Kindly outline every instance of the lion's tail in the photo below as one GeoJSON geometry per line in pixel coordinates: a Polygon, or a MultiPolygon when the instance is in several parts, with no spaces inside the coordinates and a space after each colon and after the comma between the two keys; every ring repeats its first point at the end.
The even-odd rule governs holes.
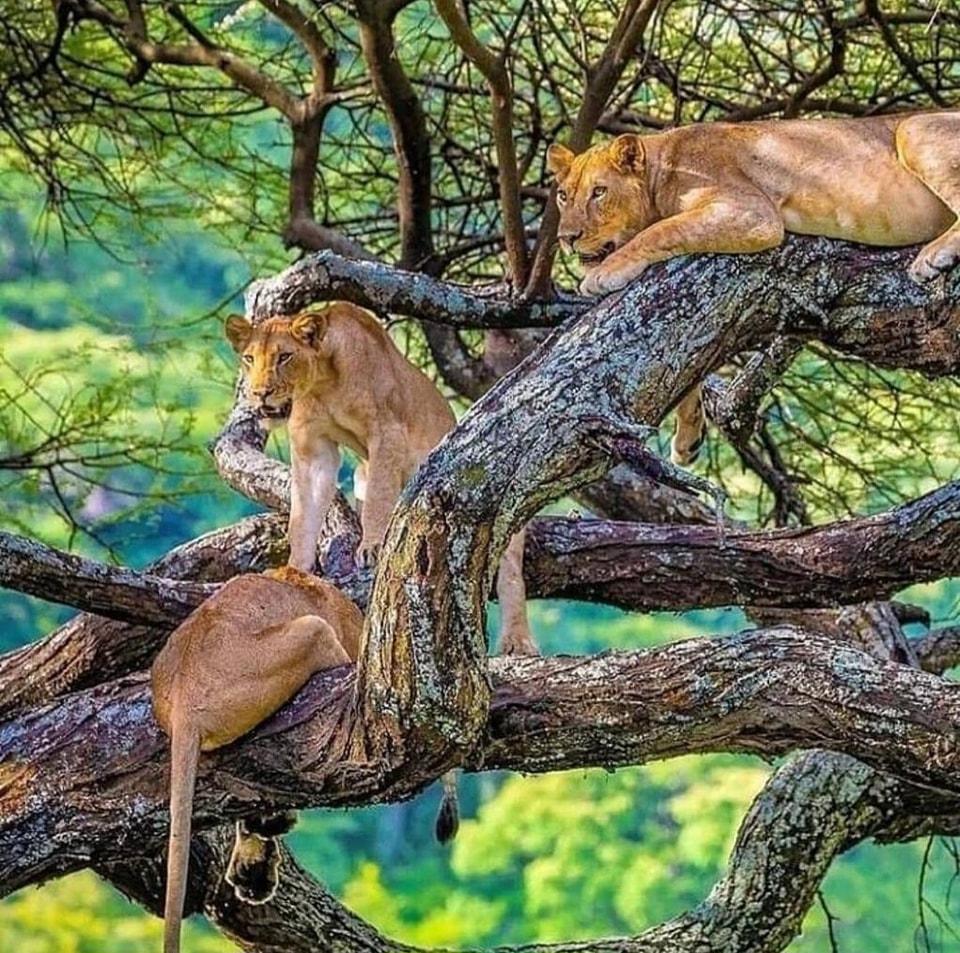
{"type": "Polygon", "coordinates": [[[452,770],[445,773],[441,778],[442,788],[442,797],[435,821],[435,837],[441,843],[446,843],[455,837],[459,827],[459,803],[456,772],[452,770]]]}
{"type": "Polygon", "coordinates": [[[189,861],[193,800],[200,750],[200,737],[196,729],[185,731],[177,728],[175,718],[171,741],[170,820],[164,917],[165,921],[163,948],[164,953],[179,953],[181,924],[186,893],[189,861]]]}

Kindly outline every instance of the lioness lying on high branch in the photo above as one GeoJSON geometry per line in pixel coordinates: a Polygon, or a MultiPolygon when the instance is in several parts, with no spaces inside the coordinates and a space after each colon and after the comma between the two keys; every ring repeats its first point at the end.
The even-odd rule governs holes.
{"type": "MultiPolygon", "coordinates": [[[[926,242],[909,269],[917,281],[927,281],[953,268],[960,256],[960,111],[942,111],[848,119],[762,121],[742,124],[705,123],[648,135],[623,135],[576,155],[558,143],[548,147],[547,167],[556,177],[560,243],[576,253],[587,270],[580,289],[585,294],[605,294],[621,289],[653,263],[687,253],[750,253],[780,245],[786,232],[825,236],[879,246],[902,246],[926,242]]],[[[685,464],[694,461],[703,439],[703,413],[699,386],[680,401],[672,447],[674,461],[685,464]]]]}
{"type": "MultiPolygon", "coordinates": [[[[359,609],[331,584],[287,567],[261,575],[251,574],[234,577],[189,615],[170,637],[153,664],[151,674],[152,701],[156,720],[171,739],[170,822],[165,909],[164,953],[178,953],[184,898],[186,894],[193,797],[200,753],[222,747],[241,737],[277,710],[317,671],[356,661],[363,619],[359,609]]],[[[240,890],[244,866],[254,868],[250,855],[259,853],[264,844],[240,825],[227,879],[240,890]]],[[[250,902],[266,902],[276,885],[276,854],[267,875],[267,889],[250,902]]]]}
{"type": "MultiPolygon", "coordinates": [[[[364,310],[347,303],[337,303],[325,309],[269,318],[255,326],[237,314],[226,319],[226,335],[240,358],[249,398],[266,427],[288,423],[291,453],[290,565],[308,572],[314,569],[319,534],[336,489],[342,446],[349,448],[365,462],[366,486],[356,494],[362,498],[359,562],[373,562],[402,489],[426,456],[456,423],[453,412],[434,384],[402,355],[379,322],[364,310]]],[[[500,652],[536,655],[537,648],[528,627],[522,570],[524,535],[522,530],[511,539],[502,557],[496,582],[501,614],[500,652]]]]}

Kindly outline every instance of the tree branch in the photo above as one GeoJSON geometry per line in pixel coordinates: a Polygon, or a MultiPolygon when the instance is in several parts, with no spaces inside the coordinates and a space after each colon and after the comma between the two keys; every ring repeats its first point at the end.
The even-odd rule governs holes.
{"type": "Polygon", "coordinates": [[[447,27],[453,40],[466,56],[482,73],[489,87],[492,130],[496,153],[500,206],[503,223],[508,279],[516,290],[522,289],[527,279],[528,255],[521,207],[519,170],[514,139],[515,133],[513,117],[513,92],[506,64],[508,49],[496,56],[478,40],[460,9],[453,0],[434,0],[434,5],[447,27]]]}
{"type": "Polygon", "coordinates": [[[592,303],[589,299],[569,297],[565,302],[521,301],[501,296],[485,295],[473,288],[439,280],[379,263],[350,260],[328,251],[309,256],[277,275],[252,284],[248,291],[249,311],[254,318],[295,312],[310,304],[320,301],[345,300],[380,313],[388,312],[420,318],[463,329],[483,327],[490,328],[552,327],[572,316],[584,313],[592,303]]]}
{"type": "MultiPolygon", "coordinates": [[[[882,771],[942,791],[942,802],[960,814],[960,752],[945,740],[960,729],[960,699],[941,678],[873,658],[854,647],[792,629],[766,629],[717,640],[693,639],[646,651],[581,658],[491,659],[496,694],[475,745],[464,751],[464,766],[477,770],[511,769],[532,773],[590,766],[614,767],[695,752],[731,751],[773,755],[819,744],[852,755],[882,771]]],[[[0,847],[7,864],[0,876],[0,893],[91,863],[101,865],[126,854],[156,850],[165,830],[167,744],[151,717],[146,679],[137,677],[103,685],[5,723],[0,730],[0,847]]],[[[317,676],[287,707],[239,743],[205,756],[196,796],[197,829],[267,807],[344,806],[410,797],[443,771],[428,759],[408,760],[408,751],[421,749],[415,737],[380,761],[361,761],[344,742],[343,725],[352,707],[353,673],[346,667],[317,676]]]]}
{"type": "Polygon", "coordinates": [[[361,0],[357,4],[361,47],[371,81],[386,111],[392,135],[398,170],[397,204],[399,220],[400,266],[410,271],[419,270],[433,258],[431,142],[422,105],[396,52],[393,31],[393,19],[399,8],[382,0],[361,0]]]}
{"type": "MultiPolygon", "coordinates": [[[[908,585],[960,574],[960,483],[952,483],[918,499],[870,517],[840,521],[816,528],[751,532],[727,528],[721,534],[715,525],[686,526],[615,522],[596,519],[535,518],[528,526],[525,574],[529,595],[542,598],[565,598],[605,603],[642,611],[671,610],[735,605],[787,609],[840,605],[885,598],[908,585]]],[[[85,560],[29,540],[0,532],[0,585],[112,618],[172,628],[212,593],[213,587],[85,560]]],[[[369,597],[369,578],[357,575],[352,558],[326,575],[364,605],[369,597]]],[[[324,537],[347,548],[341,537],[352,534],[355,521],[345,503],[333,513],[324,537]]],[[[259,523],[277,560],[286,547],[277,521],[259,523]]]]}
{"type": "Polygon", "coordinates": [[[530,525],[525,571],[531,595],[608,603],[635,610],[674,610],[735,605],[804,608],[837,605],[887,598],[913,582],[930,581],[960,574],[960,483],[952,483],[925,496],[875,516],[837,522],[822,527],[762,532],[725,531],[722,537],[714,526],[690,527],[638,525],[592,520],[537,519],[530,525]]]}

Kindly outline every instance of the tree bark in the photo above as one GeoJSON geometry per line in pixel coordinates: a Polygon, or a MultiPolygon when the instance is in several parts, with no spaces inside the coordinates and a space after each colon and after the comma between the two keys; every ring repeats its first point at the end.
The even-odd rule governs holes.
{"type": "MultiPolygon", "coordinates": [[[[877,769],[917,783],[903,785],[904,813],[945,818],[952,830],[960,810],[959,754],[944,741],[960,728],[960,701],[938,677],[874,658],[855,647],[790,628],[761,630],[719,640],[692,639],[641,652],[615,653],[593,658],[491,659],[495,693],[483,733],[464,759],[466,769],[538,772],[590,766],[616,767],[696,751],[740,751],[773,755],[817,744],[848,753],[877,769]]],[[[4,767],[0,775],[0,850],[8,861],[0,878],[0,894],[88,864],[101,868],[130,856],[155,855],[165,838],[167,744],[151,717],[146,679],[138,676],[97,687],[7,722],[0,731],[4,767]]],[[[398,774],[357,762],[338,745],[339,726],[351,706],[352,673],[346,667],[316,676],[293,702],[241,742],[204,756],[194,805],[198,831],[262,807],[344,806],[411,796],[436,777],[427,764],[398,774]]]]}

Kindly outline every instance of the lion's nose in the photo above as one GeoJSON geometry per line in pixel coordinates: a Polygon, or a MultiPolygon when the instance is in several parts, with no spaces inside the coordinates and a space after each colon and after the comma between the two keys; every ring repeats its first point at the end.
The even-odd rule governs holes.
{"type": "Polygon", "coordinates": [[[250,393],[253,398],[260,400],[267,398],[273,393],[274,388],[271,386],[263,386],[259,387],[250,387],[250,393]]]}
{"type": "Polygon", "coordinates": [[[574,230],[563,230],[558,233],[558,238],[563,245],[569,248],[573,248],[575,244],[583,234],[582,230],[572,231],[574,230]]]}

